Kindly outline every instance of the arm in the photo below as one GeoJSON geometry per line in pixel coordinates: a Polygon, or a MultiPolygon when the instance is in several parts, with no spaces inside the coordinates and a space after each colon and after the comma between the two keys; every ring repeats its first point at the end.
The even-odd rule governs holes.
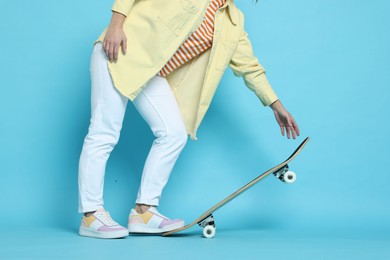
{"type": "Polygon", "coordinates": [[[270,85],[265,74],[265,70],[258,60],[255,56],[247,33],[243,31],[236,49],[229,64],[235,75],[236,76],[242,76],[245,84],[249,89],[253,91],[260,100],[264,106],[270,106],[274,113],[277,122],[281,130],[281,134],[284,136],[286,131],[288,140],[292,136],[294,140],[300,134],[298,126],[290,113],[285,109],[270,85]]]}
{"type": "Polygon", "coordinates": [[[110,62],[117,62],[118,58],[118,54],[120,46],[122,46],[123,55],[125,54],[127,49],[127,39],[125,34],[123,30],[123,24],[127,15],[130,11],[132,6],[133,6],[134,0],[115,0],[115,1],[112,7],[112,16],[111,21],[106,33],[105,37],[103,41],[103,48],[110,62]]]}
{"type": "Polygon", "coordinates": [[[265,74],[265,70],[256,57],[253,52],[252,46],[247,34],[244,30],[241,36],[237,47],[230,61],[229,65],[233,72],[235,76],[239,76],[243,77],[244,82],[247,87],[256,94],[264,106],[268,106],[277,100],[277,96],[269,83],[267,78],[265,74]]]}

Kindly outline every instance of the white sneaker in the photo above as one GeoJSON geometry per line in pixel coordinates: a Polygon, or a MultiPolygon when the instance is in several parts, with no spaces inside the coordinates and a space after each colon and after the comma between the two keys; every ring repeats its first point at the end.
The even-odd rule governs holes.
{"type": "Polygon", "coordinates": [[[156,207],[151,206],[145,213],[141,214],[138,213],[132,208],[129,216],[128,229],[130,233],[161,233],[173,230],[184,226],[184,221],[180,219],[171,220],[158,212],[156,207]]]}
{"type": "Polygon", "coordinates": [[[100,208],[95,212],[91,215],[87,217],[84,215],[81,221],[79,232],[80,235],[83,236],[98,238],[118,238],[128,236],[128,231],[125,227],[121,226],[111,218],[109,212],[104,210],[104,208],[100,208]]]}

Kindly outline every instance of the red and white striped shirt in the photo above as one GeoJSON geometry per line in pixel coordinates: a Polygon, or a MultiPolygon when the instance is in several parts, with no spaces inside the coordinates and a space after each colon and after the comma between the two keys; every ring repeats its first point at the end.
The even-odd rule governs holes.
{"type": "Polygon", "coordinates": [[[190,35],[184,43],[180,46],[176,52],[165,65],[156,75],[162,76],[166,76],[177,68],[185,63],[203,52],[212,46],[213,37],[214,29],[214,18],[217,11],[224,4],[226,0],[212,0],[206,10],[205,15],[201,24],[194,33],[190,35]]]}

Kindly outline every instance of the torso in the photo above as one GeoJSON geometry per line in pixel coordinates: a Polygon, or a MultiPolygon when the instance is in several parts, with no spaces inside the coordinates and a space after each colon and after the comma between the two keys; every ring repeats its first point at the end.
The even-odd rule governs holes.
{"type": "Polygon", "coordinates": [[[214,21],[215,15],[218,9],[225,4],[226,0],[212,0],[208,6],[202,21],[201,25],[197,28],[195,32],[188,37],[184,43],[180,46],[176,52],[160,71],[159,71],[157,75],[162,76],[166,76],[186,62],[199,55],[208,49],[212,46],[214,30],[214,21]]]}

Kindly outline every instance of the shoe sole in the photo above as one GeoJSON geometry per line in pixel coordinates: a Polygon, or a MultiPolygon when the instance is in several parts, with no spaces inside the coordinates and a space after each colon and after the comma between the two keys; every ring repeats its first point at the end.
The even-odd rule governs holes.
{"type": "Polygon", "coordinates": [[[144,226],[146,225],[142,224],[134,224],[128,225],[128,229],[129,233],[144,233],[157,234],[167,232],[175,229],[180,228],[184,226],[184,220],[183,222],[179,222],[169,225],[163,228],[149,228],[144,226]]]}
{"type": "Polygon", "coordinates": [[[101,232],[103,231],[98,231],[83,227],[80,227],[79,232],[79,233],[81,236],[97,238],[109,239],[114,238],[120,238],[128,236],[128,232],[127,230],[111,231],[107,231],[101,232]]]}

